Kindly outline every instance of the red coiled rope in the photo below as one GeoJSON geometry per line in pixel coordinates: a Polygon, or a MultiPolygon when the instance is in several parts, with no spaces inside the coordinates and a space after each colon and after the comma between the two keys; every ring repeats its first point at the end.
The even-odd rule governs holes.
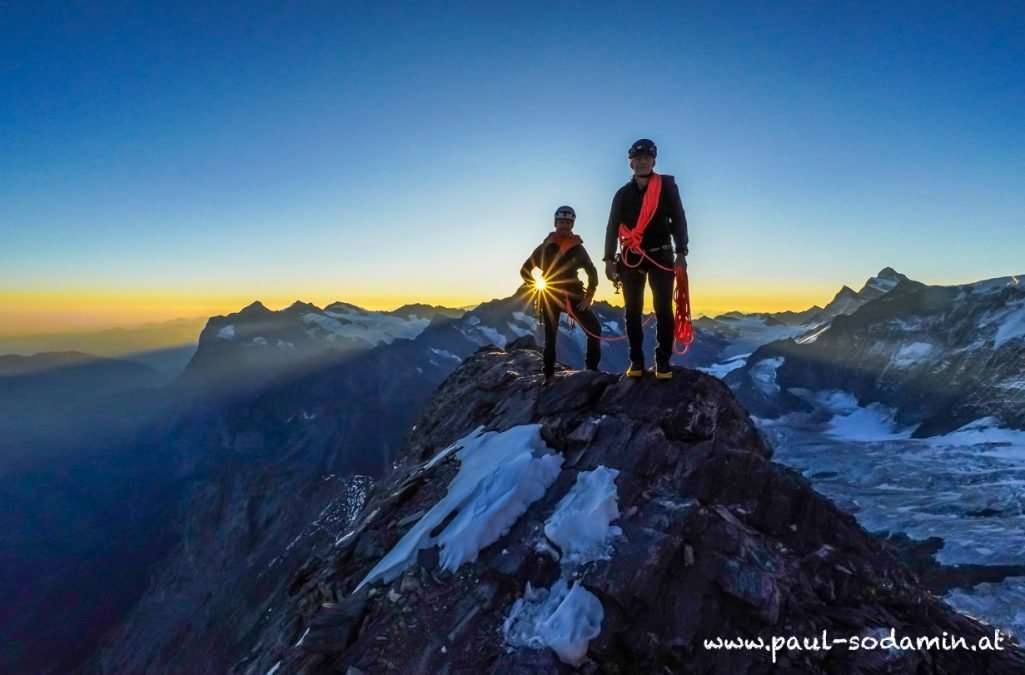
{"type": "Polygon", "coordinates": [[[640,266],[646,258],[653,265],[663,270],[675,273],[675,286],[674,295],[675,307],[673,352],[679,355],[685,354],[694,340],[690,303],[689,282],[686,272],[682,267],[667,267],[654,260],[642,247],[643,234],[656,211],[661,191],[661,176],[653,172],[647,186],[636,226],[628,229],[625,223],[621,223],[619,229],[619,238],[622,249],[620,259],[627,268],[634,269],[640,266]],[[639,256],[636,264],[629,264],[628,253],[633,253],[639,256]],[[684,345],[682,350],[677,349],[677,343],[684,345]]]}
{"type": "Polygon", "coordinates": [[[689,282],[686,270],[678,265],[675,269],[675,285],[674,298],[675,302],[674,337],[673,352],[679,355],[685,354],[688,350],[694,339],[690,302],[689,282]],[[683,344],[683,350],[677,350],[677,344],[683,344]]]}

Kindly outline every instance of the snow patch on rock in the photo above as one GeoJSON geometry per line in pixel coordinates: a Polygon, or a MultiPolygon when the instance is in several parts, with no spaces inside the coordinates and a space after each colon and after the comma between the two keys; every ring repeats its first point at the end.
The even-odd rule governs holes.
{"type": "Polygon", "coordinates": [[[449,359],[453,359],[457,361],[461,361],[462,359],[456,355],[446,350],[435,348],[431,348],[431,352],[438,356],[449,359]]]}
{"type": "Polygon", "coordinates": [[[776,383],[776,371],[785,361],[785,357],[776,357],[774,358],[761,360],[750,369],[749,374],[753,382],[758,389],[764,393],[770,395],[778,393],[781,389],[776,383]]]}
{"type": "Polygon", "coordinates": [[[504,348],[507,341],[504,335],[503,335],[498,331],[493,328],[485,326],[479,326],[478,329],[485,337],[489,342],[504,348]]]}
{"type": "Polygon", "coordinates": [[[533,330],[518,325],[510,321],[507,325],[509,329],[513,334],[521,337],[535,334],[533,330]]]}
{"type": "Polygon", "coordinates": [[[465,563],[474,561],[482,548],[498,540],[534,502],[541,498],[559,474],[564,457],[546,446],[540,435],[540,424],[519,425],[506,431],[481,433],[479,429],[459,441],[462,446],[456,456],[461,462],[460,470],[450,484],[447,493],[393,548],[366,576],[355,590],[380,579],[387,583],[393,580],[415,561],[418,550],[440,545],[440,564],[442,569],[453,571],[465,563]],[[436,537],[430,533],[453,514],[457,514],[436,537]]]}
{"type": "Polygon", "coordinates": [[[899,429],[894,419],[897,411],[878,403],[872,403],[862,408],[854,396],[844,391],[834,390],[817,393],[818,402],[834,414],[826,428],[826,435],[837,439],[860,442],[908,439],[914,429],[899,429]]]}
{"type": "Polygon", "coordinates": [[[545,536],[561,551],[562,576],[548,589],[534,589],[528,582],[523,596],[514,603],[503,625],[503,634],[507,646],[537,649],[551,647],[563,663],[578,667],[585,658],[590,641],[600,634],[604,613],[600,600],[580,584],[571,582],[578,568],[586,562],[609,558],[610,540],[622,534],[621,528],[610,524],[619,517],[618,494],[614,481],[619,471],[600,466],[591,471],[579,473],[575,484],[559,503],[544,525],[545,536]]]}
{"type": "Polygon", "coordinates": [[[562,662],[578,667],[585,658],[590,640],[599,635],[604,614],[603,608],[598,598],[577,583],[570,587],[566,579],[561,577],[550,589],[533,589],[529,583],[523,597],[517,600],[502,627],[506,642],[509,646],[535,649],[552,648],[562,662]]]}
{"type": "Polygon", "coordinates": [[[723,378],[729,373],[743,367],[746,363],[748,357],[752,354],[748,353],[735,356],[721,363],[716,363],[710,366],[697,368],[697,370],[707,373],[719,378],[723,378]]]}
{"type": "Polygon", "coordinates": [[[614,481],[619,474],[618,470],[600,466],[593,470],[579,473],[573,487],[562,499],[544,525],[545,536],[561,550],[563,564],[579,565],[592,560],[608,559],[608,539],[622,534],[621,529],[610,524],[619,517],[618,494],[614,481]]]}
{"type": "Polygon", "coordinates": [[[893,362],[894,365],[901,368],[912,366],[930,356],[934,349],[933,344],[922,342],[914,342],[901,347],[894,357],[893,362]]]}
{"type": "Polygon", "coordinates": [[[828,330],[831,326],[828,323],[816,329],[811,333],[806,335],[794,338],[795,343],[803,345],[811,344],[817,341],[818,337],[828,330]]]}
{"type": "Polygon", "coordinates": [[[1025,305],[1016,311],[1008,313],[999,326],[994,336],[994,348],[998,349],[1007,342],[1014,339],[1025,337],[1025,305]]]}

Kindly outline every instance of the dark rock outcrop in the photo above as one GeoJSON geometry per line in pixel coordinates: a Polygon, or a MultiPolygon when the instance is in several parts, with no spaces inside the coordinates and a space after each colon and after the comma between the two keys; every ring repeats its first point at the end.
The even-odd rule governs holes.
{"type": "Polygon", "coordinates": [[[529,581],[535,588],[550,585],[559,575],[559,566],[547,552],[543,524],[581,472],[604,466],[618,469],[619,535],[609,559],[588,562],[577,571],[577,581],[600,600],[605,612],[600,634],[592,640],[581,672],[634,673],[896,673],[1023,672],[1025,656],[1013,645],[1000,652],[848,650],[836,646],[830,651],[780,651],[775,665],[768,650],[715,650],[704,647],[704,640],[782,636],[877,636],[893,627],[898,637],[959,635],[971,643],[993,630],[955,612],[921,586],[913,571],[793,471],[772,463],[770,449],[730,391],[717,378],[679,369],[672,381],[630,380],[598,372],[561,373],[550,386],[540,387],[540,358],[536,350],[483,348],[465,361],[441,386],[405,440],[392,472],[378,485],[354,527],[333,542],[313,546],[303,570],[289,584],[290,597],[262,622],[247,654],[234,665],[234,672],[465,673],[571,673],[550,650],[508,649],[503,643],[502,623],[529,581]],[[440,571],[437,549],[422,549],[416,562],[390,584],[356,588],[365,575],[445,493],[460,464],[453,456],[431,464],[436,454],[480,425],[497,432],[524,424],[539,424],[544,442],[563,457],[562,471],[543,497],[532,504],[507,533],[454,573],[440,571]]]}

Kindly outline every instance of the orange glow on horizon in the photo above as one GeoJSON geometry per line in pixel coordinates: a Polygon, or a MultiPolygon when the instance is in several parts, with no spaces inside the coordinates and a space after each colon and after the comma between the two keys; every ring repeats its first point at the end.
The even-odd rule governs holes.
{"type": "MultiPolygon", "coordinates": [[[[469,307],[495,298],[511,296],[515,288],[488,294],[486,289],[477,288],[478,295],[425,292],[418,297],[395,293],[266,293],[262,294],[226,293],[197,294],[168,291],[114,291],[104,290],[0,291],[0,337],[58,332],[74,332],[133,326],[182,318],[195,319],[234,313],[258,299],[271,310],[283,309],[299,299],[323,307],[337,301],[344,301],[371,310],[392,310],[405,304],[418,303],[451,307],[469,307]]],[[[823,306],[832,298],[836,288],[775,286],[755,289],[735,287],[704,287],[691,281],[693,316],[705,315],[712,316],[732,310],[750,312],[802,311],[816,304],[823,306]]],[[[595,299],[622,306],[622,296],[614,293],[610,286],[602,286],[595,299]]]]}

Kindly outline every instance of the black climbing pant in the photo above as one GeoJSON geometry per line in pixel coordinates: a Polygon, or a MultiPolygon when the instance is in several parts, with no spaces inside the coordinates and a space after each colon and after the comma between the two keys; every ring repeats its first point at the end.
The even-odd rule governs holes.
{"type": "MultiPolygon", "coordinates": [[[[543,356],[543,371],[545,375],[551,375],[554,371],[556,348],[560,315],[565,311],[565,295],[551,297],[542,303],[543,320],[545,337],[543,356]]],[[[599,338],[594,336],[601,336],[601,329],[598,318],[591,309],[583,310],[576,309],[582,298],[578,296],[570,296],[574,315],[588,334],[586,342],[585,368],[592,369],[597,369],[601,355],[599,338]]]]}
{"type": "MultiPolygon", "coordinates": [[[[650,285],[656,318],[656,340],[655,361],[667,360],[671,357],[674,337],[673,295],[675,276],[674,272],[661,269],[645,259],[635,268],[628,268],[621,261],[618,265],[625,305],[625,318],[626,330],[629,340],[629,354],[631,361],[640,362],[644,360],[642,319],[644,300],[645,281],[650,285]]],[[[672,268],[673,262],[672,255],[667,253],[662,255],[656,254],[652,256],[663,266],[672,268]]]]}

